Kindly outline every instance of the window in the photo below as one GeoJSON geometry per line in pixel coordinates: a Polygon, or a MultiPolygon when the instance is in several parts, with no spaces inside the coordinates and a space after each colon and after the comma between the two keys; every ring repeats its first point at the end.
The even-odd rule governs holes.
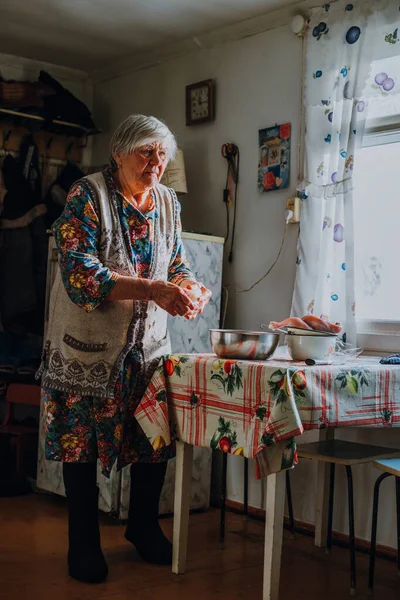
{"type": "Polygon", "coordinates": [[[400,255],[396,250],[400,234],[400,106],[395,106],[399,101],[393,97],[384,107],[378,102],[370,106],[366,132],[363,141],[363,147],[358,151],[354,181],[355,276],[357,313],[358,345],[368,350],[385,351],[400,351],[400,255]]]}

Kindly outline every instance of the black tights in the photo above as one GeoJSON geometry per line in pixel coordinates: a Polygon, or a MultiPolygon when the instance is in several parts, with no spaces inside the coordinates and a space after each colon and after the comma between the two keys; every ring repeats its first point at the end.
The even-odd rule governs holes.
{"type": "Polygon", "coordinates": [[[77,488],[81,489],[92,489],[96,487],[97,475],[97,462],[83,463],[67,463],[63,462],[63,471],[64,485],[68,494],[68,490],[73,490],[77,488]]]}
{"type": "MultiPolygon", "coordinates": [[[[160,463],[133,463],[131,466],[131,479],[136,485],[149,491],[157,496],[161,493],[161,489],[163,484],[167,467],[167,462],[160,463]]],[[[82,463],[69,463],[63,462],[63,475],[65,487],[71,489],[80,488],[92,488],[96,486],[97,478],[97,462],[82,463]]]]}
{"type": "MultiPolygon", "coordinates": [[[[64,481],[69,508],[70,572],[74,578],[84,581],[99,581],[105,579],[107,568],[101,551],[98,519],[98,490],[96,480],[97,471],[96,463],[63,463],[64,481]],[[94,552],[94,562],[87,565],[88,548],[94,552]]],[[[131,482],[129,520],[125,538],[134,544],[138,552],[146,561],[157,564],[172,564],[172,545],[163,533],[158,522],[159,502],[168,463],[133,463],[131,467],[131,482]]]]}

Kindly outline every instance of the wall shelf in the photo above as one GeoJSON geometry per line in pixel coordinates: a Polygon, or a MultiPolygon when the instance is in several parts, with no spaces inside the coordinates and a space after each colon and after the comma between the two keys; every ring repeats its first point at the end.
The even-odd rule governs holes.
{"type": "Polygon", "coordinates": [[[76,123],[72,123],[56,119],[47,119],[42,116],[21,111],[15,109],[11,109],[0,107],[0,121],[3,114],[4,115],[10,117],[10,121],[14,122],[20,119],[25,119],[45,123],[45,130],[51,132],[56,132],[60,133],[60,130],[68,131],[70,135],[74,135],[87,136],[96,134],[102,131],[97,129],[93,130],[90,130],[76,123]],[[72,133],[73,130],[76,133],[72,133]]]}

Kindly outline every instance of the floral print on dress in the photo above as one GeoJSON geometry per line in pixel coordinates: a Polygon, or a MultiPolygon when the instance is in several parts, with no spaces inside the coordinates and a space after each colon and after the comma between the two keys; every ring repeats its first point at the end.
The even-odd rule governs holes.
{"type": "MultiPolygon", "coordinates": [[[[174,453],[174,447],[161,444],[152,446],[133,416],[140,399],[135,394],[140,368],[140,356],[133,349],[127,356],[121,368],[115,389],[115,398],[84,397],[47,388],[43,389],[46,430],[45,453],[47,459],[68,462],[86,462],[100,459],[103,473],[108,477],[116,460],[119,469],[135,461],[155,462],[168,460],[174,453]]],[[[63,213],[52,228],[59,253],[59,262],[64,285],[71,301],[87,312],[94,310],[107,298],[114,286],[118,276],[100,262],[98,251],[100,240],[100,224],[88,186],[83,182],[72,188],[63,213]]],[[[143,214],[132,205],[116,190],[117,203],[121,226],[130,258],[138,276],[146,279],[149,275],[154,246],[154,223],[158,216],[154,199],[148,213],[143,214]]],[[[169,281],[178,284],[185,279],[195,279],[187,263],[181,237],[181,225],[179,217],[168,277],[169,281]]]]}
{"type": "Polygon", "coordinates": [[[100,224],[93,205],[89,189],[82,183],[71,190],[64,211],[53,227],[53,231],[59,254],[59,263],[64,286],[72,302],[88,312],[92,311],[107,297],[114,287],[117,275],[102,265],[98,255],[98,247],[100,243],[100,224]]]}

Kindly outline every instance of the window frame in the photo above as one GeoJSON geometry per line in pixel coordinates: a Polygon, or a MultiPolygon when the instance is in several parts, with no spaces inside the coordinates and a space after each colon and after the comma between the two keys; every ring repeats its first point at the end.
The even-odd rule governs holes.
{"type": "MultiPolygon", "coordinates": [[[[379,319],[356,318],[357,344],[367,352],[387,353],[388,352],[400,352],[400,318],[398,321],[379,319]]],[[[400,115],[396,115],[397,121],[392,117],[388,117],[371,120],[365,130],[361,146],[364,147],[369,147],[392,143],[400,143],[400,115]]]]}

